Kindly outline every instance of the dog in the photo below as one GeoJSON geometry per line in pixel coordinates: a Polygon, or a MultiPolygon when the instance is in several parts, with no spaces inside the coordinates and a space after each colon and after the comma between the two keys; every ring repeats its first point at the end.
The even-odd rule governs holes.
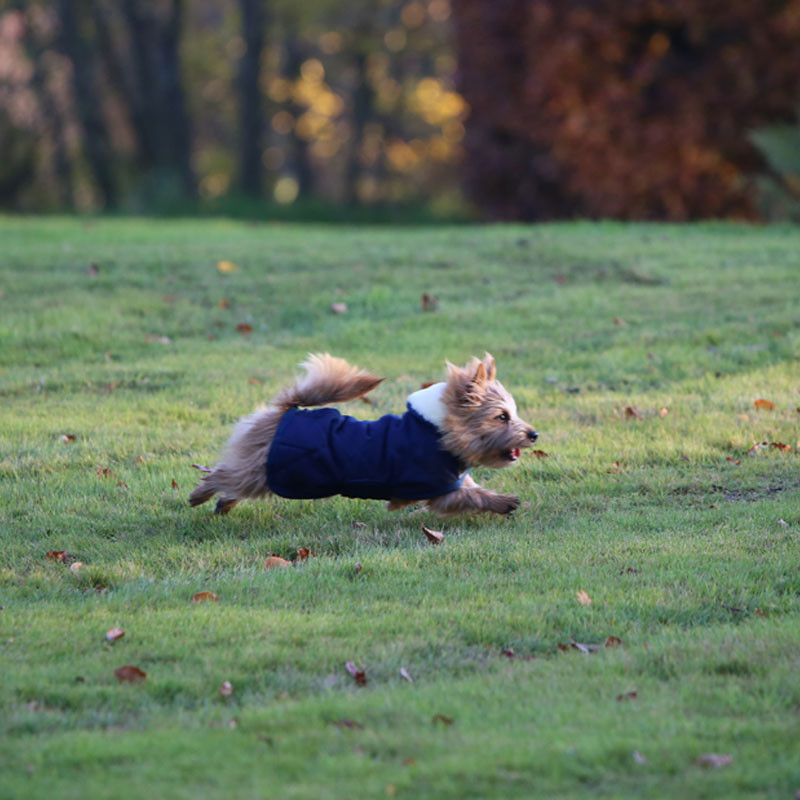
{"type": "Polygon", "coordinates": [[[328,354],[312,354],[301,366],[306,372],[293,386],[283,389],[274,400],[237,424],[221,459],[189,496],[191,507],[202,504],[219,494],[215,513],[225,514],[242,500],[274,494],[291,498],[317,498],[335,495],[387,500],[387,510],[397,510],[419,502],[441,516],[486,512],[508,515],[520,505],[518,496],[495,493],[475,483],[468,470],[477,465],[500,469],[511,465],[538,439],[538,433],[518,416],[514,399],[496,378],[495,360],[488,352],[482,361],[474,357],[464,368],[447,363],[447,380],[426,387],[409,395],[406,412],[400,417],[388,414],[376,421],[361,421],[328,407],[309,410],[300,407],[323,406],[363,397],[384,380],[328,354]]]}

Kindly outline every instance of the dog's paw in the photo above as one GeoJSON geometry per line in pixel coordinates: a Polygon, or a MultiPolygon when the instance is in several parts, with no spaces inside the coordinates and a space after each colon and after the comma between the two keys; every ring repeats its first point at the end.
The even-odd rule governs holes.
{"type": "Polygon", "coordinates": [[[519,497],[512,495],[498,495],[493,498],[494,502],[491,510],[502,515],[510,515],[519,507],[520,503],[519,497]]]}

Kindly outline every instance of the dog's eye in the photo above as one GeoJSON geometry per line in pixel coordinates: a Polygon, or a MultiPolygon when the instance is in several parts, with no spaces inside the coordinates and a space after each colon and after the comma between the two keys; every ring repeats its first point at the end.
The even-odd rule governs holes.
{"type": "Polygon", "coordinates": [[[510,417],[507,412],[503,412],[497,416],[497,419],[502,420],[500,421],[506,422],[510,421],[510,417]]]}

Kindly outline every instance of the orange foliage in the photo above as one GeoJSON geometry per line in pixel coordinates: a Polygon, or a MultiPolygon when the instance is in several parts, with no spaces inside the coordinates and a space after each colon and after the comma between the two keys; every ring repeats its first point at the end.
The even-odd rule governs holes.
{"type": "Polygon", "coordinates": [[[493,0],[461,0],[453,5],[460,69],[460,90],[472,110],[466,124],[466,174],[469,194],[489,215],[499,218],[544,218],[576,216],[682,220],[705,217],[755,217],[751,178],[762,165],[746,136],[755,126],[791,118],[800,101],[800,0],[726,0],[493,0]]]}

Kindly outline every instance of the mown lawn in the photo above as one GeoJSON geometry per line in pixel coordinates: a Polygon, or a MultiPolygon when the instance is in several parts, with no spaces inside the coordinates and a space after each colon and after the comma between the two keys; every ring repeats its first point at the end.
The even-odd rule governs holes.
{"type": "Polygon", "coordinates": [[[5,219],[0,227],[0,798],[489,798],[574,797],[791,798],[800,787],[800,369],[800,228],[589,224],[411,229],[334,228],[204,221],[5,219]],[[347,412],[366,417],[402,411],[407,393],[443,375],[444,359],[459,362],[488,350],[497,357],[500,378],[539,432],[546,458],[527,453],[515,468],[477,476],[496,490],[518,492],[525,503],[511,519],[438,520],[425,513],[387,513],[379,502],[345,500],[245,503],[225,518],[186,504],[200,465],[213,462],[234,421],[286,383],[308,351],[329,351],[386,376],[370,404],[347,403],[347,412]],[[315,554],[287,569],[263,569],[268,554],[294,559],[302,546],[315,554]],[[133,664],[148,673],[144,683],[119,683],[113,670],[133,664]],[[724,767],[704,768],[696,760],[708,752],[733,757],[724,767]],[[344,667],[348,660],[366,672],[367,684],[359,687],[344,667]],[[444,531],[443,545],[428,544],[422,524],[444,531]],[[67,551],[80,568],[46,558],[47,551],[67,551]],[[586,652],[569,644],[602,645],[611,636],[623,643],[586,652]],[[422,293],[438,298],[438,311],[422,312],[422,293]],[[104,636],[114,626],[126,632],[113,646],[104,636]],[[220,600],[192,603],[205,590],[220,600]]]}

